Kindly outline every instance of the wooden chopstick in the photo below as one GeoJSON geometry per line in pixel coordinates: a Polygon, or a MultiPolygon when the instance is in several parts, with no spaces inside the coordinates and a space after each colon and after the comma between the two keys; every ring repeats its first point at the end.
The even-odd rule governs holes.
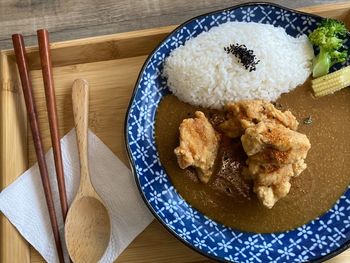
{"type": "Polygon", "coordinates": [[[22,86],[28,116],[33,138],[34,145],[39,167],[42,183],[44,191],[54,237],[57,251],[60,263],[64,263],[64,259],[62,247],[59,232],[51,189],[49,179],[48,173],[42,142],[39,126],[37,113],[33,96],[32,89],[31,81],[29,73],[29,69],[27,61],[25,47],[23,37],[21,34],[13,34],[12,38],[14,49],[22,86]]]}
{"type": "Polygon", "coordinates": [[[52,146],[53,146],[53,151],[56,171],[60,200],[62,213],[64,221],[65,221],[68,210],[68,205],[66,191],[62,158],[60,141],[60,137],[58,127],[58,122],[55,93],[53,76],[49,43],[49,32],[45,29],[41,29],[37,31],[37,35],[39,47],[39,51],[41,62],[43,80],[45,92],[47,111],[48,109],[48,117],[50,129],[52,146]]]}

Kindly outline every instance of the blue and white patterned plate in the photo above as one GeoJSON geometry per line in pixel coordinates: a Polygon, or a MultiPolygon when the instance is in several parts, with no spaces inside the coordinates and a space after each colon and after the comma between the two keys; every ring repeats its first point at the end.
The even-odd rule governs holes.
{"type": "MultiPolygon", "coordinates": [[[[301,262],[310,261],[319,262],[334,256],[350,246],[350,190],[348,190],[327,213],[305,225],[293,230],[276,234],[256,234],[237,231],[229,228],[208,218],[192,207],[179,195],[168,178],[160,162],[155,144],[154,127],[157,106],[164,95],[169,93],[165,80],[161,76],[164,60],[171,51],[202,32],[229,21],[241,21],[271,24],[285,28],[286,32],[292,36],[296,36],[303,33],[308,34],[318,25],[322,18],[312,15],[295,11],[276,5],[265,3],[249,3],[199,16],[186,22],[173,31],[151,54],[145,63],[140,73],[129,107],[126,118],[125,134],[128,153],[135,178],[141,194],[149,208],[155,216],[170,232],[187,245],[199,252],[214,259],[224,261],[261,263],[268,262],[301,262]]],[[[349,38],[346,45],[350,44],[349,38]]],[[[344,64],[348,65],[350,61],[344,64]]]]}

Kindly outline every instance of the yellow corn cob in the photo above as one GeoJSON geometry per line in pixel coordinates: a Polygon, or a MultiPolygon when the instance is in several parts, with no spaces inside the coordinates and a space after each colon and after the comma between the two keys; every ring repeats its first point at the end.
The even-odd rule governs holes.
{"type": "Polygon", "coordinates": [[[350,85],[350,65],[339,70],[321,77],[315,79],[311,81],[312,87],[312,88],[316,97],[324,96],[335,92],[350,85]]]}

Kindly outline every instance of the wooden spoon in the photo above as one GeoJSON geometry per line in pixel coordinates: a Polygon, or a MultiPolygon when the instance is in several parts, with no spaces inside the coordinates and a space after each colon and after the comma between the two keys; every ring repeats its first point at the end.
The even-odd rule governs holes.
{"type": "Polygon", "coordinates": [[[68,212],[65,227],[65,237],[69,254],[72,260],[76,263],[85,262],[97,263],[103,255],[109,243],[111,229],[109,216],[105,206],[102,200],[96,192],[90,180],[88,164],[88,152],[87,148],[88,128],[88,83],[84,80],[79,79],[74,81],[72,89],[72,97],[74,118],[79,152],[81,174],[80,185],[76,196],[68,212]]]}

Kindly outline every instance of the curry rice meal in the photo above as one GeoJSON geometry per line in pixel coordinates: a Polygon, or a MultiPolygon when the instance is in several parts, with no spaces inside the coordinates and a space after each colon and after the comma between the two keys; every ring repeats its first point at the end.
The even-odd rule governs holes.
{"type": "Polygon", "coordinates": [[[268,25],[254,23],[230,22],[211,29],[190,40],[184,45],[174,50],[166,60],[163,73],[173,94],[165,96],[158,107],[156,119],[156,142],[161,162],[175,187],[185,200],[206,215],[228,226],[245,231],[263,233],[283,231],[297,227],[319,216],[332,206],[348,186],[350,179],[347,175],[350,164],[350,143],[347,132],[350,128],[349,90],[342,90],[331,96],[315,98],[311,91],[309,78],[313,68],[314,51],[306,35],[295,38],[288,35],[283,29],[268,25]]]}

